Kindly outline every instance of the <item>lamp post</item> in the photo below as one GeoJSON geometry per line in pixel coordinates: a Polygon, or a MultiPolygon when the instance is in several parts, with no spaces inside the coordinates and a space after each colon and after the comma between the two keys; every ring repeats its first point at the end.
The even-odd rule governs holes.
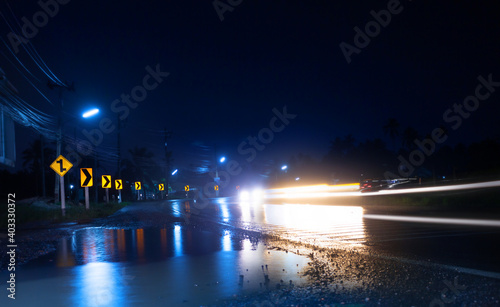
{"type": "MultiPolygon", "coordinates": [[[[286,174],[287,172],[288,167],[286,164],[281,166],[281,170],[285,172],[286,174]]],[[[278,182],[278,170],[276,173],[276,182],[278,182]]]]}
{"type": "MultiPolygon", "coordinates": [[[[62,141],[62,121],[63,99],[63,90],[71,91],[75,92],[74,83],[68,85],[63,83],[59,84],[49,80],[47,85],[50,89],[59,88],[59,97],[58,95],[59,100],[58,109],[58,123],[56,135],[57,144],[56,151],[56,156],[61,155],[62,141]]],[[[55,187],[54,192],[55,196],[55,200],[59,199],[60,192],[60,188],[64,190],[64,186],[60,186],[61,180],[55,177],[55,187]]],[[[64,194],[64,191],[61,192],[64,194]]]]}
{"type": "MultiPolygon", "coordinates": [[[[225,162],[226,158],[223,156],[217,161],[216,162],[216,172],[214,180],[217,186],[219,186],[220,180],[219,176],[218,175],[218,164],[221,163],[221,164],[225,162]]],[[[219,187],[216,187],[218,188],[214,191],[216,192],[216,197],[220,196],[219,195],[219,187]]]]}
{"type": "Polygon", "coordinates": [[[168,151],[167,147],[167,143],[168,139],[172,137],[172,132],[166,130],[168,129],[164,128],[164,136],[165,154],[165,158],[166,166],[165,177],[166,185],[165,183],[166,194],[166,198],[168,198],[169,188],[170,165],[171,159],[171,152],[168,151]]]}
{"type": "MultiPolygon", "coordinates": [[[[90,118],[98,114],[100,109],[94,108],[91,109],[86,111],[82,113],[82,117],[86,119],[90,118]]],[[[89,209],[90,205],[89,204],[89,188],[87,187],[85,187],[85,195],[86,209],[89,209]]],[[[97,204],[98,198],[98,191],[96,187],[95,189],[96,193],[95,191],[96,202],[97,204]]],[[[97,152],[96,150],[95,162],[96,172],[97,170],[97,152]]]]}

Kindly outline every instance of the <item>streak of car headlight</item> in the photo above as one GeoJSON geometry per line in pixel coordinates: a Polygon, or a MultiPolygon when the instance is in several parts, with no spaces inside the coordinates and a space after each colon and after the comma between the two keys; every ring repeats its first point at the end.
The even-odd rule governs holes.
{"type": "Polygon", "coordinates": [[[257,188],[252,191],[252,200],[257,201],[258,201],[262,200],[263,196],[263,190],[257,188]]]}
{"type": "Polygon", "coordinates": [[[249,201],[250,199],[250,193],[247,191],[242,191],[239,193],[239,197],[240,201],[249,201]]]}
{"type": "Polygon", "coordinates": [[[339,196],[360,196],[359,189],[360,183],[349,183],[351,184],[332,185],[322,184],[310,186],[294,187],[271,189],[266,191],[266,198],[311,198],[339,196]]]}

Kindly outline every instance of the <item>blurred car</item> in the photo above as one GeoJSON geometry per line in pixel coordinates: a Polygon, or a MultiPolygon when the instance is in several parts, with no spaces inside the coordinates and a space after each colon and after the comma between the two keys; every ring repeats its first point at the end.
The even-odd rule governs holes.
{"type": "Polygon", "coordinates": [[[254,203],[257,202],[261,202],[264,198],[264,191],[262,188],[258,187],[246,187],[248,188],[243,188],[238,192],[239,200],[243,202],[250,202],[254,203]]]}
{"type": "Polygon", "coordinates": [[[400,185],[409,183],[416,180],[416,178],[400,178],[396,179],[391,179],[387,180],[383,179],[369,179],[365,180],[360,183],[360,190],[362,193],[365,192],[376,192],[381,190],[390,189],[397,187],[400,185]]]}

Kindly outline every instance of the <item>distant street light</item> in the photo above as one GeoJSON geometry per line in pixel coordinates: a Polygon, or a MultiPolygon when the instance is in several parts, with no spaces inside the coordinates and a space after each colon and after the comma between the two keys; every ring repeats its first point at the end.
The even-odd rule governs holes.
{"type": "Polygon", "coordinates": [[[300,180],[300,177],[296,177],[295,180],[298,181],[300,180]]]}
{"type": "Polygon", "coordinates": [[[287,169],[287,165],[283,165],[281,168],[281,170],[286,170],[287,169]]]}
{"type": "Polygon", "coordinates": [[[175,175],[178,171],[178,169],[175,169],[172,173],[172,175],[175,175]]]}
{"type": "Polygon", "coordinates": [[[88,118],[93,116],[99,113],[99,109],[95,108],[90,110],[89,110],[83,113],[82,116],[84,118],[88,118]]]}
{"type": "Polygon", "coordinates": [[[220,163],[222,163],[227,159],[225,157],[221,157],[220,159],[220,163]]]}

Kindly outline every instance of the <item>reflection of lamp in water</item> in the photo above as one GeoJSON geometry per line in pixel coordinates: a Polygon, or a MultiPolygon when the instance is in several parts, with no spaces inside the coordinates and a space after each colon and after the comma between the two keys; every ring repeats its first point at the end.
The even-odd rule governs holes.
{"type": "Polygon", "coordinates": [[[167,250],[168,252],[167,245],[167,230],[166,228],[162,228],[160,231],[161,243],[161,248],[162,254],[165,258],[168,255],[167,250]]]}
{"type": "Polygon", "coordinates": [[[228,222],[229,220],[229,211],[226,203],[221,203],[220,206],[223,219],[224,222],[228,222]]]}
{"type": "Polygon", "coordinates": [[[58,267],[70,267],[75,266],[75,259],[73,253],[68,250],[68,239],[61,239],[60,244],[58,251],[57,258],[56,262],[58,267]]]}
{"type": "Polygon", "coordinates": [[[222,247],[223,251],[230,251],[232,250],[231,243],[231,238],[230,233],[226,231],[224,236],[222,238],[222,247]]]}
{"type": "Polygon", "coordinates": [[[189,219],[191,215],[190,203],[189,201],[185,201],[184,206],[184,217],[187,223],[189,223],[189,219]]]}
{"type": "Polygon", "coordinates": [[[175,225],[174,228],[174,252],[175,256],[181,256],[182,254],[182,245],[181,226],[179,225],[175,225]]]}
{"type": "Polygon", "coordinates": [[[365,229],[363,216],[364,210],[362,207],[352,206],[329,206],[317,205],[295,204],[286,204],[282,206],[265,206],[265,214],[266,222],[271,224],[293,229],[297,231],[307,231],[309,237],[319,241],[323,238],[327,242],[331,242],[332,232],[335,231],[339,233],[334,237],[342,240],[348,237],[351,243],[362,243],[365,239],[365,229]]]}
{"type": "Polygon", "coordinates": [[[144,257],[144,230],[142,229],[138,229],[136,230],[137,236],[137,246],[138,256],[139,260],[145,260],[144,257]]]}
{"type": "Polygon", "coordinates": [[[121,256],[125,256],[126,258],[126,247],[125,234],[125,230],[123,229],[117,229],[116,232],[118,248],[120,255],[121,256]]]}
{"type": "Polygon", "coordinates": [[[73,294],[75,302],[84,302],[87,304],[97,306],[107,306],[114,305],[121,306],[125,304],[124,300],[125,294],[125,283],[122,276],[117,270],[117,263],[107,262],[94,262],[81,266],[77,266],[74,270],[76,274],[74,278],[75,282],[73,286],[75,290],[73,294]]]}

